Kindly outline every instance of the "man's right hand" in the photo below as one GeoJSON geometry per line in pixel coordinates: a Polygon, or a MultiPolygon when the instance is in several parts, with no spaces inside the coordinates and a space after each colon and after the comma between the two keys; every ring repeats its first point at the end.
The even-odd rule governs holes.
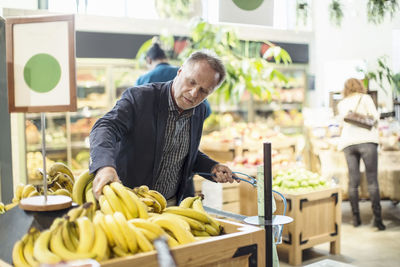
{"type": "Polygon", "coordinates": [[[102,190],[105,185],[112,182],[121,182],[116,171],[113,167],[106,166],[99,169],[96,173],[95,177],[93,181],[93,192],[97,200],[100,196],[102,194],[102,190]]]}

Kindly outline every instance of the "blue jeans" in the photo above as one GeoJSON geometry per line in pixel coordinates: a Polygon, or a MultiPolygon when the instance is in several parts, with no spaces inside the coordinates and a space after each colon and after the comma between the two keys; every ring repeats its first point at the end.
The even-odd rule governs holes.
{"type": "Polygon", "coordinates": [[[359,201],[358,188],[360,184],[360,159],[362,159],[364,163],[366,170],[366,175],[368,186],[368,190],[372,206],[373,213],[376,218],[381,219],[381,211],[379,187],[377,176],[378,163],[378,159],[377,144],[373,143],[364,143],[362,144],[352,145],[345,148],[344,151],[346,159],[348,165],[349,177],[349,198],[353,214],[355,213],[359,213],[359,201]]]}

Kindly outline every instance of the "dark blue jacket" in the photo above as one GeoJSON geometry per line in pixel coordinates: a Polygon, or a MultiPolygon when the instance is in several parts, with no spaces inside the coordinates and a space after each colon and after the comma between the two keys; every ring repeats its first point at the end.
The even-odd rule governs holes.
{"type": "MultiPolygon", "coordinates": [[[[95,123],[90,134],[90,153],[91,159],[90,170],[91,174],[103,166],[111,166],[115,168],[123,184],[131,188],[142,185],[147,185],[151,188],[154,188],[156,174],[160,164],[162,152],[164,145],[164,138],[168,113],[168,97],[172,83],[172,81],[164,83],[153,83],[126,89],[121,98],[112,109],[95,123]]],[[[187,181],[194,172],[205,172],[209,173],[216,162],[198,150],[202,132],[203,122],[206,117],[206,105],[202,103],[194,109],[194,113],[191,119],[190,140],[189,153],[183,168],[183,177],[178,188],[177,199],[180,202],[187,181]]],[[[211,180],[211,177],[204,177],[211,180]]]]}

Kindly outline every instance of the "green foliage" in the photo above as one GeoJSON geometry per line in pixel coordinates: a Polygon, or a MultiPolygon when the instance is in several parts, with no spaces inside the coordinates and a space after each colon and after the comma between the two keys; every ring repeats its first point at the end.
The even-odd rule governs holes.
{"type": "Polygon", "coordinates": [[[186,20],[191,17],[194,11],[194,4],[196,0],[156,0],[155,2],[155,6],[158,13],[161,18],[167,18],[165,19],[172,18],[178,20],[186,20]]]}
{"type": "Polygon", "coordinates": [[[387,13],[390,13],[392,19],[394,15],[399,9],[399,7],[398,0],[368,0],[367,7],[367,13],[368,21],[374,23],[374,24],[378,24],[382,23],[387,13]]]}
{"type": "Polygon", "coordinates": [[[216,92],[218,101],[222,100],[234,102],[238,102],[244,92],[247,91],[257,96],[261,97],[266,95],[269,99],[274,91],[272,80],[277,79],[281,81],[287,82],[286,77],[280,72],[272,67],[271,63],[264,59],[269,58],[273,58],[276,63],[282,63],[286,64],[291,63],[291,59],[289,55],[285,50],[266,41],[258,43],[241,42],[238,38],[235,31],[227,27],[216,26],[203,21],[197,21],[191,29],[191,39],[188,45],[180,55],[181,60],[187,58],[194,50],[205,49],[213,50],[224,62],[227,72],[226,80],[216,92]],[[268,44],[270,47],[261,57],[259,53],[262,43],[268,44]]]}
{"type": "Polygon", "coordinates": [[[340,0],[332,0],[329,6],[329,10],[330,20],[333,24],[339,27],[341,26],[341,23],[343,18],[342,3],[341,4],[340,0]]]}
{"type": "Polygon", "coordinates": [[[368,70],[361,68],[357,68],[358,71],[364,74],[365,78],[364,81],[364,85],[368,90],[369,88],[369,81],[375,81],[378,85],[380,89],[384,90],[385,94],[387,92],[385,88],[384,83],[386,81],[392,86],[396,86],[396,81],[393,74],[392,70],[388,67],[387,62],[387,56],[382,56],[377,59],[378,67],[374,70],[368,70]]]}

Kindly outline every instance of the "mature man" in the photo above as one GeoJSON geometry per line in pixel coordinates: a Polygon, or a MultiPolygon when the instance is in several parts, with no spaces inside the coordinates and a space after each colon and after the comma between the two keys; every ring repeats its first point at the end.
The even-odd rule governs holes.
{"type": "Polygon", "coordinates": [[[208,51],[197,51],[190,55],[178,71],[177,75],[173,81],[162,83],[153,83],[127,89],[111,111],[96,122],[90,135],[91,158],[90,171],[96,174],[93,184],[93,190],[97,198],[101,193],[103,186],[112,181],[122,181],[126,186],[131,187],[139,186],[144,184],[162,193],[167,200],[169,205],[175,205],[181,201],[187,181],[193,173],[199,172],[212,173],[212,175],[203,175],[207,179],[218,182],[233,182],[232,173],[228,167],[213,160],[198,150],[202,131],[203,122],[206,117],[206,107],[203,102],[225,79],[225,69],[221,61],[212,53],[208,51]]]}

